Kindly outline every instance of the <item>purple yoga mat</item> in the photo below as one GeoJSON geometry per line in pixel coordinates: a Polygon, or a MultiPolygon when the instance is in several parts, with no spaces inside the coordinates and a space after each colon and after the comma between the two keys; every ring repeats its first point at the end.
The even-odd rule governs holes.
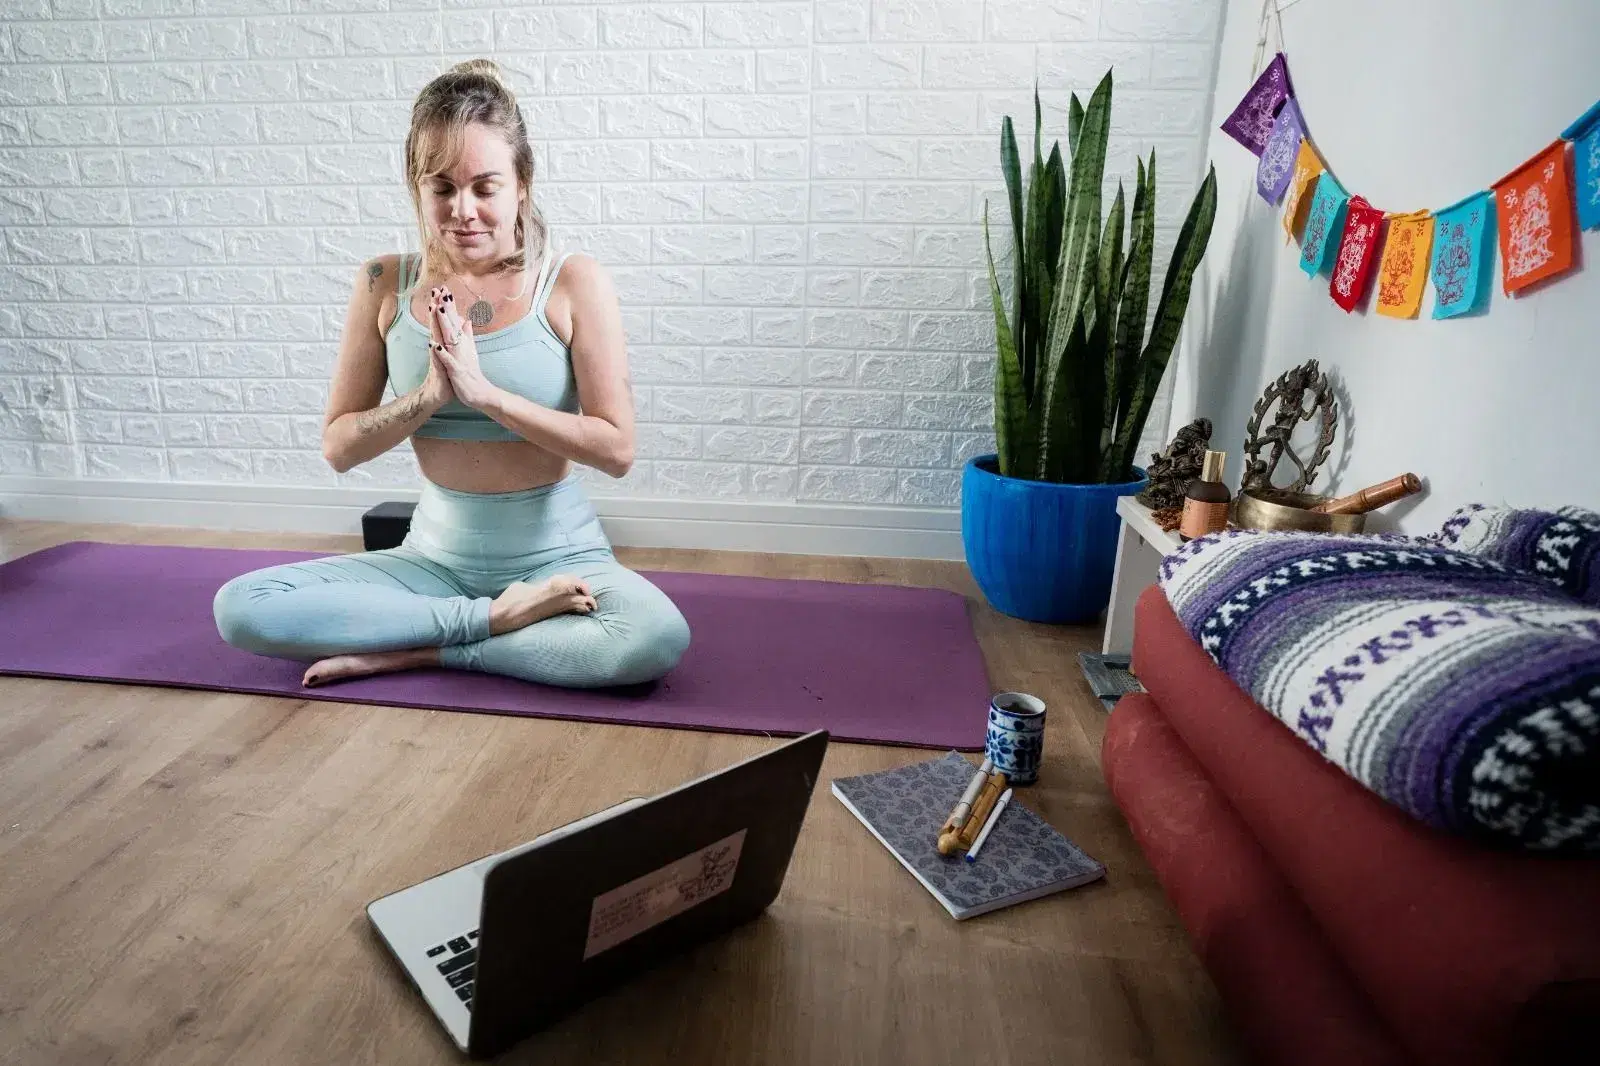
{"type": "Polygon", "coordinates": [[[692,644],[677,669],[655,685],[599,691],[567,690],[482,674],[441,670],[413,671],[306,689],[299,684],[305,665],[237,651],[219,638],[212,615],[213,594],[228,579],[256,569],[326,555],[315,553],[72,542],[0,565],[0,673],[282,695],[287,697],[789,736],[824,727],[834,739],[973,751],[982,749],[991,687],[962,596],[944,590],[686,573],[647,573],[679,606],[691,628],[692,644]]]}

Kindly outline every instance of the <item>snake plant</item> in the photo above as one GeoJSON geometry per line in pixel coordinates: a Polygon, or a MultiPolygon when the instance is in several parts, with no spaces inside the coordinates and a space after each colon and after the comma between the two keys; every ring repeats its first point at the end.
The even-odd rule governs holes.
{"type": "Polygon", "coordinates": [[[1057,142],[1045,161],[1040,154],[1041,108],[1035,87],[1035,137],[1027,190],[1023,190],[1012,118],[1003,120],[1001,154],[1013,227],[1013,305],[1008,313],[996,271],[985,203],[984,224],[991,293],[996,323],[995,426],[999,472],[1007,477],[1063,483],[1119,483],[1133,480],[1133,457],[1185,315],[1193,274],[1208,242],[1217,204],[1214,166],[1193,199],[1175,245],[1150,331],[1146,338],[1155,228],[1155,152],[1140,160],[1125,244],[1126,205],[1121,182],[1107,217],[1101,218],[1102,189],[1111,111],[1112,75],[1109,70],[1084,106],[1072,93],[1068,118],[1070,163],[1064,164],[1057,142]]]}

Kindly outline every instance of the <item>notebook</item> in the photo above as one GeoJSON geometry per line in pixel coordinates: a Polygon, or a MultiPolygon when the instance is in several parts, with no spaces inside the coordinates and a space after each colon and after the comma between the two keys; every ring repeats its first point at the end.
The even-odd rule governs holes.
{"type": "Polygon", "coordinates": [[[960,854],[945,857],[936,850],[937,835],[978,767],[953,750],[944,757],[876,773],[834,779],[831,791],[935,897],[955,919],[962,920],[1075,887],[1104,877],[1105,869],[1013,796],[971,864],[960,854]]]}

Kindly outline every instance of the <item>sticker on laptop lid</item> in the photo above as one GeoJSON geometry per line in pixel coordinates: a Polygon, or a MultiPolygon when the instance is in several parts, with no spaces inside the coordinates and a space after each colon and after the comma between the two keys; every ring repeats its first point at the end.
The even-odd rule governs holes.
{"type": "Polygon", "coordinates": [[[588,959],[728,890],[733,884],[747,830],[741,830],[685,857],[596,897],[592,906],[584,958],[588,959]]]}

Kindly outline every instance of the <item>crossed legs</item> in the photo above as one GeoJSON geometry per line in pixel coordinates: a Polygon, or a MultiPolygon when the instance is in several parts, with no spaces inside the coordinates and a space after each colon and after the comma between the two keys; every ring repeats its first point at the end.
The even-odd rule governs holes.
{"type": "Polygon", "coordinates": [[[255,653],[311,662],[302,682],[309,686],[357,676],[433,666],[489,672],[565,687],[601,687],[655,680],[675,667],[689,643],[688,627],[674,604],[648,580],[622,566],[606,548],[590,549],[513,576],[512,580],[454,572],[407,546],[268,568],[233,579],[215,595],[214,614],[220,635],[232,645],[255,653]]]}

